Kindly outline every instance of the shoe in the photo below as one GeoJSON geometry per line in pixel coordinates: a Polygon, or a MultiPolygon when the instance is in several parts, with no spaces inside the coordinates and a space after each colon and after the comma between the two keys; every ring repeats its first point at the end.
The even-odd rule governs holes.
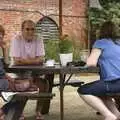
{"type": "Polygon", "coordinates": [[[11,101],[15,94],[18,94],[15,92],[1,92],[1,96],[3,99],[3,100],[7,102],[11,101]]]}

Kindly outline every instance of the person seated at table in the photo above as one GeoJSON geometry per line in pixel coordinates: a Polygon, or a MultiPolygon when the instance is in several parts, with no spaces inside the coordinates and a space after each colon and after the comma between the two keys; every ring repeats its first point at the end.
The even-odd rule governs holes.
{"type": "MultiPolygon", "coordinates": [[[[45,61],[44,60],[45,53],[43,40],[36,35],[35,28],[35,23],[31,20],[27,20],[23,21],[23,22],[21,26],[21,30],[22,32],[16,35],[11,41],[10,56],[13,60],[13,64],[16,65],[43,65],[41,64],[45,61]]],[[[27,78],[33,77],[34,80],[32,83],[35,83],[36,85],[40,85],[38,81],[35,79],[34,78],[38,78],[35,76],[39,76],[35,73],[34,74],[33,72],[31,76],[31,71],[29,72],[28,72],[23,75],[23,74],[18,76],[22,77],[20,76],[25,77],[29,77],[27,78]]],[[[43,118],[39,110],[40,108],[39,100],[37,101],[36,116],[36,120],[42,120],[43,118]]]]}
{"type": "MultiPolygon", "coordinates": [[[[3,61],[4,60],[0,59],[0,95],[2,91],[14,91],[15,90],[13,86],[14,86],[14,79],[13,79],[5,73],[4,66],[3,65],[3,61]]],[[[4,120],[5,114],[7,114],[8,110],[12,108],[12,106],[17,106],[15,105],[19,104],[19,102],[9,102],[5,104],[5,106],[4,104],[0,110],[0,120],[4,120]]],[[[1,46],[2,50],[5,49],[5,42],[3,40],[5,34],[5,30],[4,30],[3,26],[0,25],[0,48],[1,46]]],[[[26,90],[28,87],[30,86],[26,86],[26,90]]],[[[24,85],[26,85],[25,83],[24,85]]]]}
{"type": "Polygon", "coordinates": [[[86,65],[87,66],[96,66],[98,65],[100,69],[100,80],[96,81],[86,84],[83,85],[78,88],[78,92],[80,96],[85,102],[103,115],[104,119],[105,120],[116,120],[120,119],[120,113],[116,106],[114,101],[113,100],[108,94],[120,93],[120,40],[117,39],[116,29],[117,29],[114,23],[110,21],[107,21],[101,26],[99,39],[94,43],[91,53],[87,60],[86,65]]]}

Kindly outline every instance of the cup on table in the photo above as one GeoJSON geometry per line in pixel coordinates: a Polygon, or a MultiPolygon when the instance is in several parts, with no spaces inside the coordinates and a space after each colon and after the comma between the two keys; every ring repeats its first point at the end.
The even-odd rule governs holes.
{"type": "Polygon", "coordinates": [[[55,62],[55,60],[51,59],[49,60],[47,60],[45,64],[46,66],[50,67],[54,66],[55,62]]]}
{"type": "Polygon", "coordinates": [[[85,49],[87,50],[83,50],[79,53],[82,55],[80,57],[81,61],[87,62],[86,61],[89,55],[89,50],[85,49]]]}

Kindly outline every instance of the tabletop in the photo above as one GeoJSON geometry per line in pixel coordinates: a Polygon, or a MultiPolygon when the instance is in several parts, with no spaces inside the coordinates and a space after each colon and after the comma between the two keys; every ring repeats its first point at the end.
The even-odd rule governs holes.
{"type": "Polygon", "coordinates": [[[96,67],[91,67],[77,66],[79,67],[71,66],[64,66],[66,67],[58,65],[57,65],[50,67],[45,66],[43,65],[44,66],[38,65],[11,65],[13,66],[10,65],[7,69],[8,72],[16,72],[23,71],[23,72],[27,70],[35,71],[39,71],[39,72],[44,74],[45,73],[60,73],[61,72],[66,74],[69,73],[74,73],[81,72],[86,73],[90,72],[91,73],[95,73],[99,71],[100,70],[96,67]]]}

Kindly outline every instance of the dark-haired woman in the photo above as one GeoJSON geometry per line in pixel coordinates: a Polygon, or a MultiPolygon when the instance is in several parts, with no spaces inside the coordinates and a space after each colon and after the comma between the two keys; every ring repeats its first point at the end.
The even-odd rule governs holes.
{"type": "Polygon", "coordinates": [[[116,32],[116,28],[113,22],[109,21],[106,22],[102,24],[104,25],[101,26],[99,39],[98,41],[97,39],[93,46],[90,56],[88,57],[86,65],[89,67],[90,66],[96,66],[98,65],[100,69],[100,80],[86,84],[78,88],[78,92],[80,96],[82,99],[96,110],[100,112],[104,117],[104,120],[119,120],[120,118],[120,113],[116,107],[114,102],[112,98],[108,96],[107,95],[111,93],[119,93],[120,91],[120,42],[117,38],[116,32]]]}

